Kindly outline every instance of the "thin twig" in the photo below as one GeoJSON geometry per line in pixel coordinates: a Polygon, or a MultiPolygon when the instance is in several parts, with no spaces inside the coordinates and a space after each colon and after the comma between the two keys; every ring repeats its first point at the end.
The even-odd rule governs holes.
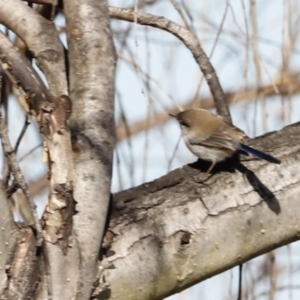
{"type": "MultiPolygon", "coordinates": [[[[17,140],[14,150],[15,154],[17,154],[18,148],[23,137],[29,124],[31,123],[31,119],[29,115],[27,113],[24,125],[20,134],[17,140]]],[[[7,197],[10,198],[18,189],[19,188],[15,178],[14,178],[13,182],[7,191],[7,197]]],[[[10,173],[8,171],[5,181],[6,186],[8,186],[10,177],[10,173]]],[[[7,113],[6,114],[7,116],[7,113]]],[[[7,122],[6,123],[7,125],[7,122]]]]}
{"type": "Polygon", "coordinates": [[[163,17],[140,12],[141,11],[136,12],[130,9],[124,9],[116,7],[109,7],[109,14],[111,18],[133,22],[135,21],[140,24],[158,28],[168,32],[179,38],[192,53],[208,84],[214,99],[215,105],[219,114],[223,116],[231,124],[231,119],[229,110],[224,100],[224,94],[218,78],[214,69],[208,57],[201,46],[199,42],[189,30],[163,17]]]}
{"type": "MultiPolygon", "coordinates": [[[[246,9],[244,1],[245,0],[241,0],[241,4],[243,13],[244,24],[245,28],[245,33],[242,35],[245,36],[245,66],[243,72],[243,78],[242,89],[245,89],[248,85],[248,81],[249,61],[249,47],[250,43],[249,32],[248,17],[247,19],[246,9]]],[[[246,107],[248,107],[244,110],[243,111],[243,116],[246,121],[247,127],[247,132],[251,132],[250,129],[250,125],[248,121],[249,116],[248,111],[249,113],[248,105],[247,103],[246,107]]]]}
{"type": "Polygon", "coordinates": [[[175,155],[178,149],[181,138],[181,135],[180,135],[175,146],[174,150],[170,159],[168,163],[167,170],[168,173],[170,171],[173,160],[175,157],[175,155]]]}
{"type": "Polygon", "coordinates": [[[44,143],[41,143],[37,145],[29,151],[22,156],[18,161],[20,162],[26,158],[36,150],[44,145],[42,144],[44,143]]]}
{"type": "MultiPolygon", "coordinates": [[[[224,13],[219,27],[218,28],[217,34],[215,39],[214,42],[213,46],[209,55],[209,59],[211,59],[213,55],[217,44],[219,40],[220,35],[223,29],[223,26],[226,18],[229,5],[229,4],[228,0],[227,1],[224,13]]],[[[199,99],[199,105],[201,108],[201,101],[202,99],[198,97],[197,96],[199,92],[202,85],[202,84],[204,77],[202,76],[200,80],[196,89],[196,93],[194,97],[195,100],[199,99]]],[[[223,98],[225,102],[225,97],[224,98],[223,98]]],[[[226,102],[226,105],[228,105],[226,102]]]]}
{"type": "Polygon", "coordinates": [[[229,4],[228,0],[226,2],[226,4],[225,11],[224,11],[222,19],[219,27],[217,33],[216,38],[215,38],[213,46],[209,56],[209,58],[212,58],[214,51],[219,40],[220,35],[223,29],[224,24],[226,19],[229,6],[229,4]]]}
{"type": "Polygon", "coordinates": [[[194,24],[193,26],[194,20],[194,19],[191,13],[191,9],[189,8],[188,7],[185,2],[185,0],[181,0],[182,8],[183,6],[184,11],[189,19],[190,23],[192,28],[194,29],[194,24]]]}
{"type": "Polygon", "coordinates": [[[186,28],[195,36],[196,39],[196,35],[194,30],[190,25],[181,9],[180,8],[177,2],[175,1],[177,0],[171,0],[171,1],[173,5],[173,6],[180,16],[184,23],[186,28]]]}
{"type": "Polygon", "coordinates": [[[129,173],[129,178],[131,186],[134,186],[134,173],[135,167],[132,147],[133,149],[132,143],[130,138],[131,134],[126,116],[124,110],[121,99],[119,94],[117,94],[117,99],[120,106],[120,110],[121,114],[120,115],[122,122],[124,125],[124,129],[128,138],[127,137],[126,142],[128,147],[129,159],[129,163],[128,161],[125,157],[123,159],[125,163],[125,165],[128,165],[129,173]]]}
{"type": "Polygon", "coordinates": [[[148,106],[150,106],[149,96],[145,94],[145,88],[142,75],[141,72],[141,65],[139,62],[139,55],[138,46],[139,48],[137,32],[137,27],[138,21],[137,23],[138,7],[138,0],[135,0],[134,11],[134,17],[133,21],[134,25],[133,27],[135,43],[135,60],[137,64],[137,68],[136,66],[138,78],[140,87],[141,88],[141,92],[144,97],[146,101],[148,106]]]}
{"type": "MultiPolygon", "coordinates": [[[[283,1],[283,18],[282,22],[283,26],[282,35],[282,60],[281,77],[281,81],[285,80],[286,74],[290,73],[289,69],[291,65],[291,56],[293,52],[294,48],[294,42],[291,36],[291,10],[289,0],[286,4],[286,1],[283,1]]],[[[282,118],[285,125],[291,124],[291,113],[292,109],[291,96],[289,92],[287,95],[283,95],[281,98],[282,114],[282,118]]]]}
{"type": "MultiPolygon", "coordinates": [[[[167,96],[171,101],[177,109],[178,111],[182,111],[183,110],[180,104],[172,95],[172,94],[167,91],[163,86],[161,82],[162,81],[157,80],[148,73],[141,68],[140,71],[141,71],[144,78],[156,84],[156,85],[159,89],[158,95],[162,94],[167,96]]],[[[118,58],[124,60],[124,62],[128,63],[129,66],[134,68],[137,69],[137,65],[135,61],[127,57],[123,54],[119,52],[118,53],[118,58]]],[[[170,108],[162,101],[160,101],[159,97],[155,97],[157,103],[159,103],[164,110],[165,112],[169,112],[170,108]]],[[[157,90],[156,88],[155,91],[157,90]]]]}
{"type": "MultiPolygon", "coordinates": [[[[256,0],[251,0],[250,3],[250,18],[252,27],[253,35],[251,40],[254,53],[254,61],[256,72],[256,79],[258,92],[257,93],[257,97],[258,101],[260,98],[262,107],[261,110],[261,115],[264,133],[268,131],[267,124],[267,117],[268,117],[266,109],[266,101],[265,97],[261,92],[262,83],[261,64],[261,59],[259,50],[258,39],[258,33],[257,16],[256,11],[257,9],[256,4],[256,0]]],[[[254,122],[253,126],[254,134],[256,133],[255,128],[256,117],[257,113],[255,112],[254,122]]],[[[255,105],[255,110],[257,107],[257,105],[255,105]]]]}
{"type": "Polygon", "coordinates": [[[42,231],[40,222],[39,222],[36,210],[36,206],[34,202],[30,196],[29,188],[21,171],[17,161],[15,152],[11,144],[9,139],[7,127],[4,119],[0,110],[0,129],[1,139],[3,150],[9,166],[10,170],[13,175],[17,185],[21,188],[26,198],[28,204],[31,210],[34,220],[34,227],[36,231],[37,245],[40,246],[42,242],[42,231]]]}
{"type": "Polygon", "coordinates": [[[31,116],[28,114],[26,114],[26,118],[21,132],[17,140],[14,150],[14,151],[17,155],[18,148],[22,139],[23,138],[25,133],[28,126],[31,122],[31,116]]]}
{"type": "Polygon", "coordinates": [[[237,298],[238,300],[242,300],[242,270],[243,264],[240,264],[239,267],[239,276],[238,291],[238,298],[237,298]]]}

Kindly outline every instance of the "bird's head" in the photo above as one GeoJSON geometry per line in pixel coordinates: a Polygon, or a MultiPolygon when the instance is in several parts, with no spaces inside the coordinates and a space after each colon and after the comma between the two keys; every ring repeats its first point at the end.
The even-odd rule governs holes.
{"type": "Polygon", "coordinates": [[[181,127],[190,128],[199,125],[198,123],[201,122],[202,118],[202,111],[204,110],[198,109],[190,109],[177,113],[179,114],[168,114],[173,117],[180,123],[181,127]]]}

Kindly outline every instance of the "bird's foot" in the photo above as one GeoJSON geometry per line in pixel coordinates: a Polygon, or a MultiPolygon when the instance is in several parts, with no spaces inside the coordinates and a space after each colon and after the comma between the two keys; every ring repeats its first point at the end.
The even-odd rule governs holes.
{"type": "Polygon", "coordinates": [[[208,174],[208,176],[205,176],[207,177],[203,179],[202,176],[198,175],[194,176],[192,176],[192,178],[194,182],[199,183],[205,186],[209,186],[210,185],[205,182],[207,181],[214,175],[212,174],[208,174]]]}

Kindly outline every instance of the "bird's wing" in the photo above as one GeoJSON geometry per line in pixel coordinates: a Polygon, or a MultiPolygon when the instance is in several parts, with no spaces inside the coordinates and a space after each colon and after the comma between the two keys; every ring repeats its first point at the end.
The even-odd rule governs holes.
{"type": "Polygon", "coordinates": [[[200,145],[208,147],[217,148],[221,148],[228,149],[234,151],[238,149],[238,144],[229,137],[227,137],[223,135],[215,135],[215,134],[205,139],[200,140],[194,139],[190,139],[190,143],[193,145],[200,145]]]}
{"type": "Polygon", "coordinates": [[[240,130],[226,123],[222,122],[220,125],[207,135],[207,137],[200,140],[195,139],[191,139],[190,142],[193,145],[200,145],[208,147],[218,148],[222,148],[234,151],[238,150],[240,146],[239,141],[244,137],[244,133],[240,130]]]}

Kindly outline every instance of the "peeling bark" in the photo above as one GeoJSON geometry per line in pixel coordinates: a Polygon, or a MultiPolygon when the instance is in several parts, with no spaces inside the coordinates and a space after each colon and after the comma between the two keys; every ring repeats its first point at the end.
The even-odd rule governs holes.
{"type": "Polygon", "coordinates": [[[25,57],[22,53],[12,46],[11,42],[2,34],[0,34],[0,55],[4,69],[10,77],[10,78],[18,87],[23,89],[24,96],[30,112],[37,116],[41,131],[44,135],[46,144],[45,151],[47,155],[49,168],[50,190],[49,202],[43,217],[44,221],[43,228],[43,249],[45,261],[45,268],[48,275],[47,285],[42,285],[47,288],[47,294],[55,299],[61,299],[61,297],[68,299],[76,295],[79,274],[79,256],[78,249],[72,226],[73,222],[72,215],[75,206],[73,195],[74,170],[72,157],[70,154],[72,152],[70,132],[67,126],[71,101],[66,102],[67,96],[55,97],[52,96],[25,57]],[[65,281],[69,288],[67,289],[61,283],[65,281]],[[64,236],[66,239],[62,244],[61,240],[64,236]]]}

